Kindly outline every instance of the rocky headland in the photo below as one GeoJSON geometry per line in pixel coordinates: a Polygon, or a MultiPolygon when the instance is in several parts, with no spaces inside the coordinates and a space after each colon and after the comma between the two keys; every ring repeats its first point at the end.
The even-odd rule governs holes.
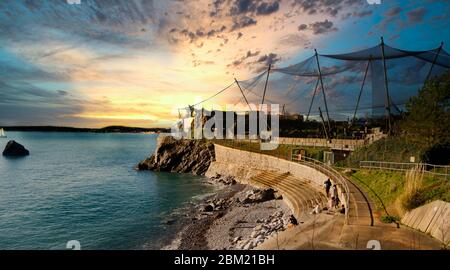
{"type": "Polygon", "coordinates": [[[204,175],[208,169],[210,164],[214,159],[214,144],[200,140],[188,140],[182,139],[178,140],[169,136],[158,136],[156,151],[148,158],[137,165],[137,170],[146,170],[172,172],[187,173],[192,173],[196,175],[204,175]]]}

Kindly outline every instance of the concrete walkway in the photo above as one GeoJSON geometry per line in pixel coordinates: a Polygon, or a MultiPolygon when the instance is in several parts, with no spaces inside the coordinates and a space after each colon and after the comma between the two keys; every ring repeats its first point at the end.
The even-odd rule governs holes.
{"type": "Polygon", "coordinates": [[[323,212],[317,216],[309,213],[317,203],[323,206],[327,205],[327,199],[322,190],[318,190],[316,185],[311,184],[308,180],[295,177],[288,173],[265,172],[252,178],[249,182],[253,185],[263,188],[273,188],[279,191],[292,209],[300,225],[280,233],[275,237],[258,246],[258,249],[305,249],[309,250],[340,249],[351,249],[364,250],[376,248],[402,250],[433,249],[440,249],[441,245],[439,241],[425,234],[402,225],[398,229],[396,224],[383,224],[374,213],[375,205],[357,185],[349,181],[350,197],[349,217],[348,224],[346,224],[344,215],[331,212],[323,212]]]}

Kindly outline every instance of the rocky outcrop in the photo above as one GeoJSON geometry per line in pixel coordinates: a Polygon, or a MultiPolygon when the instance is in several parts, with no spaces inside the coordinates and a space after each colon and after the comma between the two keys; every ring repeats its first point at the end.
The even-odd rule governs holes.
{"type": "Polygon", "coordinates": [[[204,175],[208,169],[210,164],[214,159],[214,144],[200,140],[183,140],[185,139],[178,140],[169,136],[165,136],[163,137],[158,137],[158,143],[154,154],[145,160],[138,164],[137,169],[140,170],[147,170],[173,172],[188,173],[192,173],[198,175],[204,175]]]}
{"type": "Polygon", "coordinates": [[[16,156],[14,157],[26,156],[30,154],[28,150],[22,145],[13,140],[12,140],[8,142],[3,152],[3,156],[16,156]]]}
{"type": "Polygon", "coordinates": [[[243,201],[244,204],[255,203],[259,203],[275,199],[275,191],[271,188],[267,188],[269,189],[262,189],[264,190],[259,189],[249,190],[251,191],[247,192],[246,197],[243,201]]]}

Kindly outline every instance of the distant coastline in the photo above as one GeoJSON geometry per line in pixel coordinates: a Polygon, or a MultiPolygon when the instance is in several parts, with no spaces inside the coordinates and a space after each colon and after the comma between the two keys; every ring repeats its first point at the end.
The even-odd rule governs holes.
{"type": "Polygon", "coordinates": [[[157,133],[168,132],[171,130],[167,128],[143,128],[137,127],[115,126],[111,126],[100,128],[81,128],[71,127],[49,126],[3,126],[4,130],[7,131],[35,132],[80,132],[103,133],[157,133]]]}

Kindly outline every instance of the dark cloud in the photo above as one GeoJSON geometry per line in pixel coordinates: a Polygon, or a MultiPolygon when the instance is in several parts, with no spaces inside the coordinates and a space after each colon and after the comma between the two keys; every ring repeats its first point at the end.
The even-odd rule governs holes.
{"type": "Polygon", "coordinates": [[[243,28],[253,25],[257,24],[257,21],[250,17],[246,16],[241,16],[243,17],[237,17],[233,18],[233,24],[231,28],[232,31],[243,28]]]}
{"type": "Polygon", "coordinates": [[[353,16],[358,17],[362,17],[369,16],[373,14],[373,11],[371,10],[364,10],[366,11],[356,12],[358,11],[353,12],[353,16]]]}
{"type": "Polygon", "coordinates": [[[274,65],[278,62],[282,60],[281,59],[278,55],[274,53],[270,53],[262,56],[258,58],[258,60],[253,63],[258,67],[254,71],[258,73],[261,72],[267,69],[269,65],[274,65]]]}
{"type": "Polygon", "coordinates": [[[266,2],[255,0],[235,0],[231,6],[229,13],[233,16],[234,15],[268,15],[277,12],[279,9],[279,4],[280,0],[276,0],[271,2],[266,2]]]}
{"type": "Polygon", "coordinates": [[[222,10],[222,7],[225,2],[225,0],[214,0],[212,4],[212,10],[209,15],[212,17],[216,17],[222,10]]]}
{"type": "Polygon", "coordinates": [[[57,93],[61,95],[61,96],[65,96],[69,94],[67,91],[61,90],[57,90],[57,93]]]}
{"type": "Polygon", "coordinates": [[[257,15],[267,15],[278,11],[279,9],[279,3],[277,0],[276,2],[270,3],[261,3],[257,8],[257,15]]]}
{"type": "Polygon", "coordinates": [[[417,8],[408,12],[407,14],[409,22],[414,23],[422,22],[424,17],[427,12],[427,11],[424,7],[420,7],[418,8],[417,8]]]}
{"type": "Polygon", "coordinates": [[[305,30],[309,27],[305,24],[302,24],[298,26],[298,30],[301,31],[305,30]]]}
{"type": "Polygon", "coordinates": [[[226,30],[226,26],[223,26],[219,29],[212,29],[209,31],[208,31],[207,35],[208,37],[212,37],[217,34],[220,33],[224,32],[226,30]]]}
{"type": "Polygon", "coordinates": [[[390,17],[398,16],[402,10],[402,8],[398,7],[394,7],[390,9],[385,13],[385,16],[390,17]]]}
{"type": "Polygon", "coordinates": [[[352,7],[358,5],[364,5],[368,3],[360,0],[294,0],[292,5],[295,7],[299,7],[301,11],[302,11],[310,15],[317,14],[317,13],[326,14],[333,16],[337,16],[339,12],[343,10],[347,10],[352,7]]]}
{"type": "Polygon", "coordinates": [[[210,38],[214,37],[223,32],[226,30],[226,26],[222,26],[222,27],[208,30],[198,29],[194,31],[190,30],[186,28],[186,29],[179,30],[175,28],[172,28],[169,32],[172,36],[172,40],[178,40],[179,37],[183,37],[188,39],[191,43],[201,38],[206,38],[204,37],[210,38]]]}
{"type": "Polygon", "coordinates": [[[330,32],[338,31],[336,27],[333,27],[333,22],[332,22],[327,19],[324,21],[320,21],[312,23],[308,26],[312,29],[314,35],[322,34],[330,32]]]}
{"type": "Polygon", "coordinates": [[[236,67],[241,65],[243,63],[248,59],[251,58],[258,56],[260,53],[260,51],[258,51],[252,52],[250,49],[245,55],[234,61],[231,64],[227,65],[228,67],[232,66],[236,67]]]}
{"type": "Polygon", "coordinates": [[[259,63],[261,63],[265,65],[266,66],[272,65],[281,60],[281,59],[278,55],[274,53],[269,53],[271,54],[261,56],[257,61],[259,63]]]}
{"type": "Polygon", "coordinates": [[[155,8],[152,0],[114,1],[92,0],[81,5],[74,6],[68,5],[66,1],[59,0],[39,1],[26,1],[4,0],[0,6],[0,14],[3,18],[0,24],[0,40],[14,42],[26,40],[30,42],[42,40],[42,34],[48,39],[58,37],[58,33],[63,33],[71,36],[71,41],[79,43],[105,43],[130,48],[141,48],[151,45],[148,38],[143,31],[141,35],[133,34],[138,29],[142,29],[152,24],[152,32],[158,32],[167,26],[166,18],[161,17],[155,8]],[[15,17],[9,20],[3,16],[15,17]],[[43,29],[43,31],[36,31],[36,29],[43,29]],[[32,29],[29,25],[33,25],[32,29]]]}

